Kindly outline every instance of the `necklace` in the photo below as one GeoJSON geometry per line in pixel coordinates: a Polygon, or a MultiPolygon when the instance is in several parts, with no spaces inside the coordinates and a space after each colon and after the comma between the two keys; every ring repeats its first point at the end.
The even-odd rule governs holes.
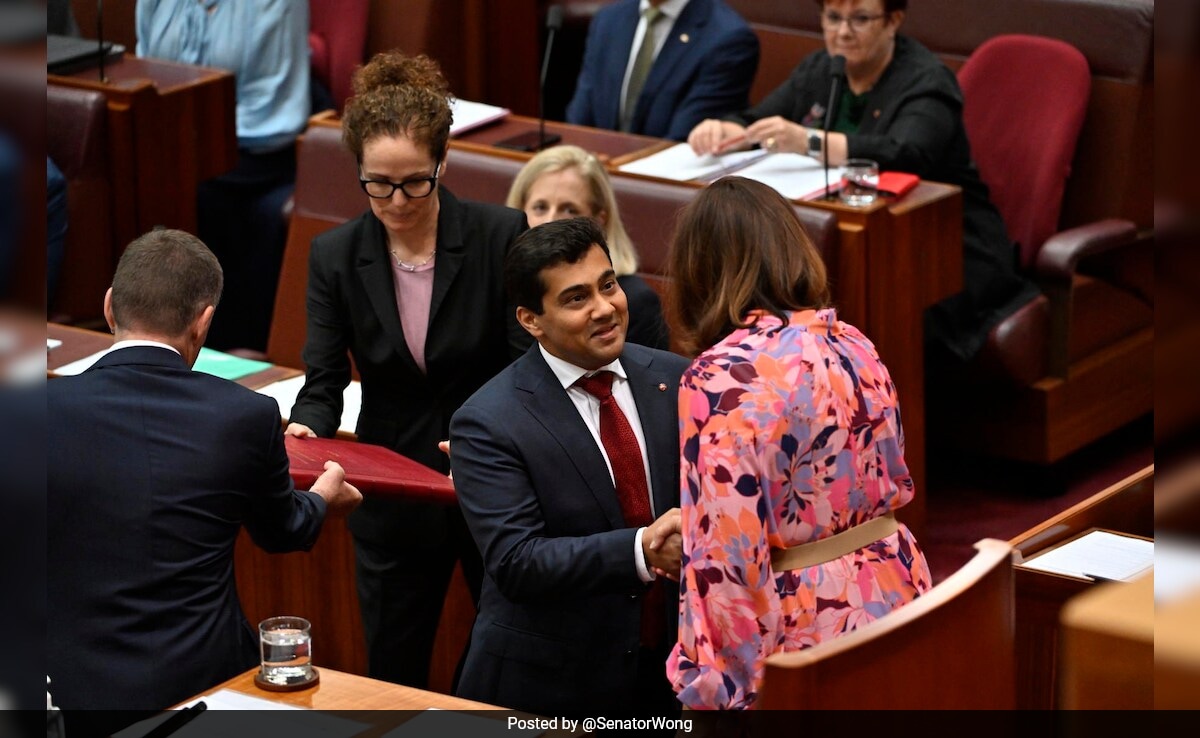
{"type": "Polygon", "coordinates": [[[401,260],[396,249],[392,249],[391,252],[397,266],[406,271],[410,272],[414,272],[419,268],[428,264],[434,257],[436,253],[436,247],[424,260],[419,263],[413,264],[409,264],[401,260]]]}

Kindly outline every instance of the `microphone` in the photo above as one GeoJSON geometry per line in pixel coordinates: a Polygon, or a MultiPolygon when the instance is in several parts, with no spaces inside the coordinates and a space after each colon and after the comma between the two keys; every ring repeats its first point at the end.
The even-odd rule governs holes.
{"type": "Polygon", "coordinates": [[[103,83],[107,82],[105,71],[105,59],[106,51],[104,42],[102,17],[103,15],[103,0],[97,0],[97,33],[99,57],[99,81],[103,83]]]}
{"type": "Polygon", "coordinates": [[[829,176],[829,152],[828,137],[833,117],[837,115],[841,84],[845,74],[846,58],[841,55],[836,55],[831,58],[830,72],[831,76],[831,85],[827,108],[823,120],[823,132],[824,136],[821,148],[824,168],[825,188],[825,200],[831,199],[829,176]]]}
{"type": "Polygon", "coordinates": [[[544,103],[546,79],[555,35],[562,28],[563,12],[561,5],[549,5],[546,18],[547,40],[539,80],[538,115],[539,121],[537,133],[528,132],[497,142],[495,146],[530,152],[537,152],[561,141],[561,136],[556,134],[546,135],[545,130],[545,120],[544,103]]]}

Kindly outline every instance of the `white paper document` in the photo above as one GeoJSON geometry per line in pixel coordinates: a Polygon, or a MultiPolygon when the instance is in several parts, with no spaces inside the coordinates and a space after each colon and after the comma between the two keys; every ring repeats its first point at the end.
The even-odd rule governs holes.
{"type": "Polygon", "coordinates": [[[511,110],[493,105],[462,100],[456,98],[451,100],[451,110],[453,118],[450,134],[455,136],[494,121],[499,120],[509,115],[511,110]]]}
{"type": "MultiPolygon", "coordinates": [[[[817,159],[805,155],[790,153],[776,153],[763,158],[735,172],[739,176],[758,181],[773,188],[787,199],[809,199],[824,194],[825,182],[825,172],[823,164],[817,159]]],[[[836,191],[840,184],[843,169],[837,167],[829,167],[829,180],[831,191],[836,191]]]]}
{"type": "Polygon", "coordinates": [[[681,143],[664,150],[628,163],[618,168],[623,172],[678,181],[708,181],[713,180],[727,173],[733,173],[748,163],[763,158],[768,153],[761,149],[733,152],[719,156],[709,155],[697,156],[687,143],[681,143]]]}
{"type": "MultiPolygon", "coordinates": [[[[286,419],[290,416],[300,390],[304,386],[305,376],[300,376],[278,381],[258,389],[259,393],[272,397],[279,403],[281,416],[286,419]]],[[[349,433],[355,433],[362,401],[361,384],[352,380],[343,393],[343,410],[338,431],[349,433]]]]}
{"type": "MultiPolygon", "coordinates": [[[[172,738],[208,738],[215,735],[287,736],[291,738],[351,738],[369,728],[367,724],[226,689],[222,689],[187,703],[182,707],[189,707],[203,700],[207,709],[172,734],[172,738]]],[[[133,725],[115,734],[113,738],[141,738],[177,712],[169,711],[133,725]]]]}
{"type": "Polygon", "coordinates": [[[1064,544],[1022,562],[1021,567],[1079,577],[1108,580],[1130,581],[1154,568],[1154,542],[1096,529],[1064,544]]]}
{"type": "Polygon", "coordinates": [[[60,340],[51,338],[47,338],[47,350],[50,350],[62,345],[63,342],[60,340]]]}

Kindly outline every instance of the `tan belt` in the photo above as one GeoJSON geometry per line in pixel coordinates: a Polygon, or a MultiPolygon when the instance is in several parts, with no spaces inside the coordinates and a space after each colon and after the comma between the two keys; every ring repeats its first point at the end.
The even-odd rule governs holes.
{"type": "Polygon", "coordinates": [[[863,548],[896,532],[899,524],[890,510],[886,515],[872,519],[829,537],[783,549],[772,549],[771,554],[773,571],[786,571],[800,569],[834,560],[863,548]]]}

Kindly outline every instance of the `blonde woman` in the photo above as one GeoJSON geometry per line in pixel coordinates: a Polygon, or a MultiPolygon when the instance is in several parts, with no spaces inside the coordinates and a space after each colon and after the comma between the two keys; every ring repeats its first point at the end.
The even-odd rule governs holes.
{"type": "Polygon", "coordinates": [[[637,253],[622,223],[608,175],[594,155],[577,146],[564,145],[547,149],[534,156],[522,169],[514,180],[506,202],[509,207],[525,211],[530,228],[550,221],[578,217],[590,217],[604,229],[614,270],[618,276],[618,283],[626,295],[629,307],[627,341],[668,351],[668,335],[659,298],[652,288],[636,274],[638,263],[637,253]]]}

